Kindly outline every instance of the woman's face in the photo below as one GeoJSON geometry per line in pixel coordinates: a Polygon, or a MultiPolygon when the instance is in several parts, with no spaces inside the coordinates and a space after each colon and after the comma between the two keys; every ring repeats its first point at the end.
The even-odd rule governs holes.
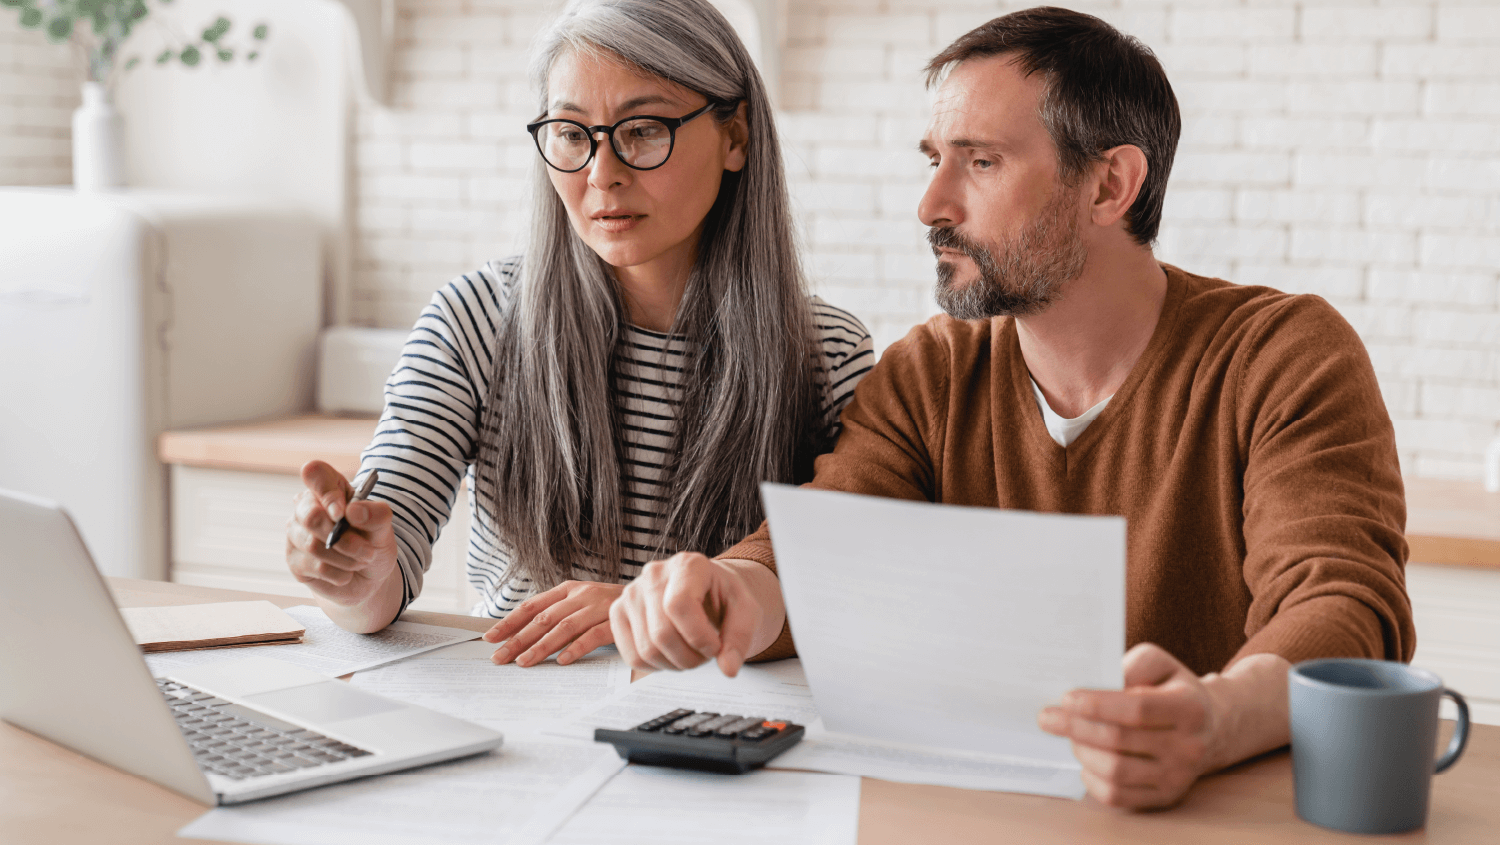
{"type": "MultiPolygon", "coordinates": [[[[703,222],[718,194],[724,170],[742,170],[745,161],[744,124],[741,118],[721,126],[709,111],[678,128],[672,153],[662,166],[645,172],[623,165],[602,132],[594,159],[578,172],[566,173],[547,166],[550,181],[563,202],[576,233],[607,263],[616,268],[622,278],[640,273],[665,273],[684,281],[694,257],[703,222]]],[[[567,51],[555,61],[548,78],[549,101],[546,118],[566,118],[588,126],[610,125],[635,114],[679,119],[707,104],[706,97],[669,81],[637,73],[617,61],[567,51]]]]}

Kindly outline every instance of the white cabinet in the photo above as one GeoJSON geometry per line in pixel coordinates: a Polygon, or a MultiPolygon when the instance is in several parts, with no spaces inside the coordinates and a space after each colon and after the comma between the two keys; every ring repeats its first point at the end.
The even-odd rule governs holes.
{"type": "MultiPolygon", "coordinates": [[[[1439,674],[1447,686],[1465,696],[1474,721],[1500,725],[1500,570],[1486,568],[1412,563],[1407,566],[1407,583],[1417,629],[1417,648],[1412,664],[1439,674]]],[[[1445,715],[1451,716],[1451,706],[1445,702],[1445,715]]]]}
{"type": "Polygon", "coordinates": [[[163,578],[168,566],[166,470],[155,456],[156,436],[165,429],[288,415],[311,407],[313,359],[322,306],[322,253],[316,224],[292,209],[257,199],[177,193],[130,191],[90,194],[57,189],[0,188],[0,359],[0,486],[53,499],[69,508],[104,575],[163,578]]]}
{"type": "MultiPolygon", "coordinates": [[[[292,501],[302,488],[299,476],[176,465],[172,467],[172,580],[178,583],[307,597],[311,601],[312,593],[289,574],[284,557],[286,523],[292,512],[292,501]]],[[[468,614],[479,599],[463,576],[469,522],[464,491],[460,491],[454,518],[448,523],[435,547],[432,565],[425,578],[422,594],[412,605],[414,609],[468,614]]]]}

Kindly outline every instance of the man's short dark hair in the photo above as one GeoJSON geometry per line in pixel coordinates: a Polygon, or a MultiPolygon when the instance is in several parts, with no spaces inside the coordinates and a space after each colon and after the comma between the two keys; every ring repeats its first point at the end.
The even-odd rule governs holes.
{"type": "Polygon", "coordinates": [[[1024,74],[1042,73],[1046,82],[1039,115],[1058,151],[1060,172],[1065,184],[1075,184],[1089,163],[1102,160],[1102,152],[1123,144],[1135,145],[1144,152],[1149,169],[1138,195],[1126,215],[1127,230],[1141,245],[1150,245],[1157,237],[1166,186],[1182,127],[1177,101],[1162,67],[1151,49],[1092,15],[1055,7],[1039,7],[1001,16],[965,34],[931,60],[926,67],[928,87],[940,82],[955,64],[973,59],[1013,53],[1024,74]]]}

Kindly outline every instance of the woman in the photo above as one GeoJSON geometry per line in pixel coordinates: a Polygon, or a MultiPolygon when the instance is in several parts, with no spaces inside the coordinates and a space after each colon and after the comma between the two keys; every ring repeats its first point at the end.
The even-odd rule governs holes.
{"type": "Polygon", "coordinates": [[[831,447],[840,410],[873,360],[869,335],[855,318],[806,294],[797,259],[779,149],[763,84],[742,44],[722,16],[703,0],[582,0],[571,5],[539,42],[533,68],[543,115],[530,126],[539,154],[535,217],[526,254],[461,277],[437,293],[419,320],[387,385],[387,405],[360,471],[381,473],[369,501],[349,503],[350,484],[324,462],[310,462],[288,531],[287,564],[335,621],[353,631],[373,631],[388,625],[419,592],[432,547],[466,474],[470,493],[469,579],[484,597],[474,612],[501,619],[485,637],[502,645],[494,661],[532,665],[560,649],[565,664],[610,641],[609,606],[644,564],[680,548],[724,550],[761,523],[758,482],[804,480],[815,455],[831,447]],[[350,528],[331,550],[322,546],[335,521],[347,514],[350,528]]]}

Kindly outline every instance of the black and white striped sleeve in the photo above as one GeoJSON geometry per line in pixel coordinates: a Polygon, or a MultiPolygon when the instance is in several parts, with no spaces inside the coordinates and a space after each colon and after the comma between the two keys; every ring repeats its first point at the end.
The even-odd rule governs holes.
{"type": "Polygon", "coordinates": [[[828,438],[835,438],[841,429],[839,418],[842,411],[852,398],[855,387],[876,362],[871,335],[861,321],[848,312],[827,303],[815,295],[812,299],[813,316],[822,354],[820,373],[823,377],[823,417],[824,431],[828,438]]]}
{"type": "Polygon", "coordinates": [[[492,369],[496,332],[519,263],[489,263],[475,273],[464,274],[436,292],[420,316],[385,387],[385,406],[373,440],[361,455],[361,476],[376,468],[381,476],[371,497],[391,504],[398,559],[405,586],[403,608],[420,594],[425,573],[431,563],[433,543],[450,516],[460,486],[475,456],[481,415],[492,369]]]}

